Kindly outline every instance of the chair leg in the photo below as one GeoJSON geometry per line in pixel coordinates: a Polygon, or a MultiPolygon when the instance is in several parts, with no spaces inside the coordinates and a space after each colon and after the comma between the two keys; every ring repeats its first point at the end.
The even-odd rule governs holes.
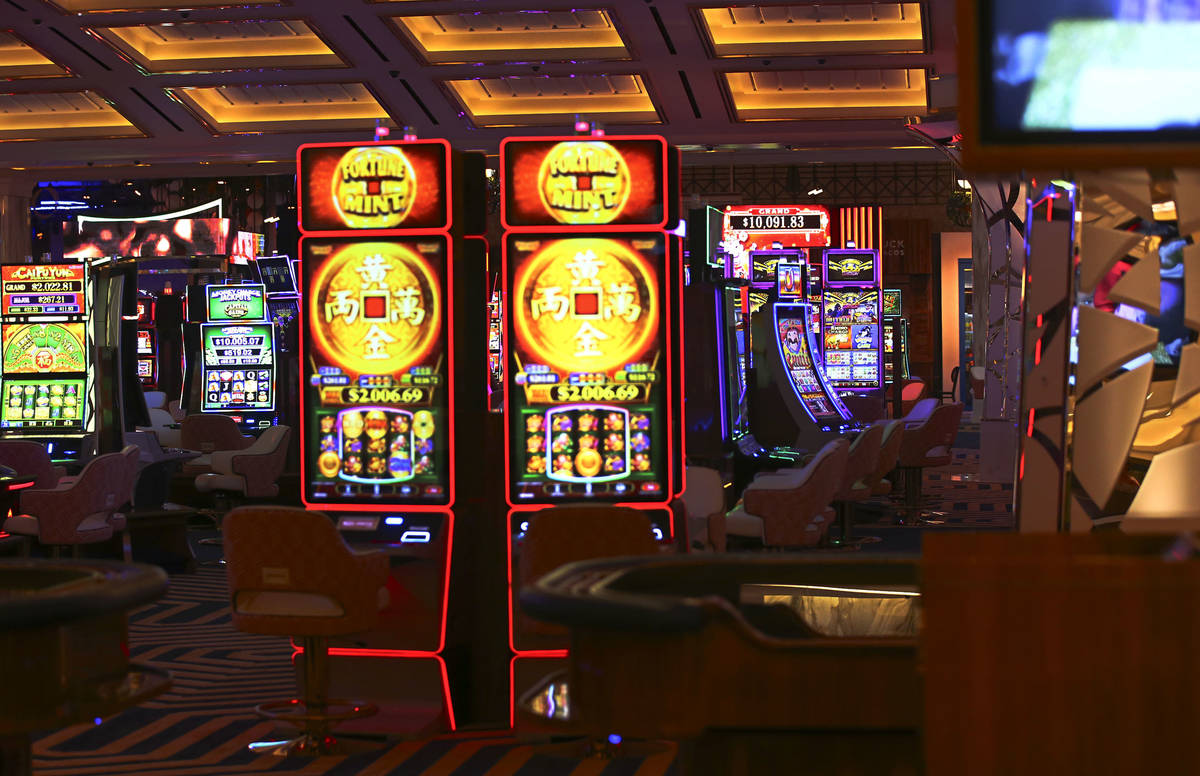
{"type": "Polygon", "coordinates": [[[324,637],[303,637],[299,639],[303,651],[302,697],[299,702],[291,700],[269,702],[256,706],[256,712],[261,716],[298,725],[301,734],[293,739],[255,742],[249,745],[250,751],[260,754],[319,756],[338,753],[341,748],[331,733],[333,726],[338,722],[375,715],[379,709],[373,704],[356,701],[330,699],[328,695],[329,681],[328,639],[324,637]]]}

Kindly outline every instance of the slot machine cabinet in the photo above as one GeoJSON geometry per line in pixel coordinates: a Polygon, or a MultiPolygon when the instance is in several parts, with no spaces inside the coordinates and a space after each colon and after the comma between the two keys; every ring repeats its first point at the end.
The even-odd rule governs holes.
{"type": "Polygon", "coordinates": [[[551,505],[584,503],[622,505],[646,511],[660,541],[674,539],[673,497],[682,491],[683,429],[681,418],[680,241],[666,231],[678,217],[678,184],[673,151],[662,136],[577,136],[505,139],[501,144],[503,250],[505,463],[509,534],[507,545],[511,720],[515,714],[515,701],[566,657],[566,649],[523,631],[518,613],[517,562],[530,516],[551,505]]]}
{"type": "Polygon", "coordinates": [[[885,383],[890,387],[895,383],[895,369],[899,365],[901,385],[909,376],[908,355],[908,321],[903,315],[902,290],[898,288],[884,290],[882,300],[883,328],[883,352],[885,383]]]}
{"type": "Polygon", "coordinates": [[[156,389],[159,380],[158,357],[158,340],[156,326],[156,299],[151,293],[139,292],[137,299],[137,335],[136,346],[138,379],[143,389],[156,389]]]}
{"type": "Polygon", "coordinates": [[[93,313],[94,284],[88,263],[40,265],[6,265],[0,268],[0,339],[2,343],[2,368],[0,372],[0,395],[4,396],[0,413],[0,432],[4,437],[25,439],[45,445],[53,461],[74,464],[91,453],[95,445],[96,415],[95,392],[95,337],[97,333],[93,313]]]}
{"type": "Polygon", "coordinates": [[[346,727],[350,730],[421,733],[453,730],[457,724],[451,686],[457,684],[447,663],[449,585],[455,541],[459,435],[471,432],[458,424],[472,406],[485,407],[483,375],[459,375],[482,362],[462,318],[476,297],[481,308],[471,323],[482,329],[484,259],[480,240],[467,237],[484,231],[481,218],[468,212],[474,177],[483,178],[482,157],[454,152],[444,139],[395,142],[308,144],[297,149],[300,252],[299,274],[307,291],[300,303],[300,434],[302,497],[305,507],[329,513],[344,539],[354,547],[383,550],[390,558],[389,602],[375,630],[331,645],[331,693],[376,702],[382,713],[346,727]]]}
{"type": "Polygon", "coordinates": [[[881,264],[878,250],[866,249],[832,249],[824,252],[821,324],[821,334],[826,375],[834,388],[843,393],[878,394],[883,388],[884,375],[883,352],[883,324],[881,264]]]}

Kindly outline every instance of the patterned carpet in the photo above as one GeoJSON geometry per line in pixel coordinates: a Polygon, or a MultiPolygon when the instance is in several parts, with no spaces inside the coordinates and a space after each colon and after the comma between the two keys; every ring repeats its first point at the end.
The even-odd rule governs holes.
{"type": "Polygon", "coordinates": [[[296,689],[289,658],[291,650],[286,639],[242,633],[231,625],[224,569],[202,568],[197,574],[172,576],[169,592],[163,599],[130,615],[131,659],[171,670],[173,689],[159,698],[95,724],[75,726],[47,734],[33,745],[36,776],[109,776],[120,773],[141,776],[198,776],[264,773],[294,773],[309,776],[661,776],[674,773],[672,751],[644,757],[620,756],[609,761],[572,759],[545,755],[536,745],[514,738],[509,731],[461,734],[428,740],[382,743],[370,753],[307,760],[257,756],[245,750],[248,743],[274,737],[274,724],[255,717],[251,707],[264,700],[294,696],[296,689]]]}

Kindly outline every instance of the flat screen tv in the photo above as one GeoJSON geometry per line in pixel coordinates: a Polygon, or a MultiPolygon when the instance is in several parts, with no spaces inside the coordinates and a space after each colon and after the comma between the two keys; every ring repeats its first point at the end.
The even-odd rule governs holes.
{"type": "Polygon", "coordinates": [[[959,55],[960,111],[965,166],[974,170],[1085,169],[1162,165],[1176,166],[1200,163],[1200,0],[1041,0],[1037,4],[1000,0],[959,0],[959,55]]]}

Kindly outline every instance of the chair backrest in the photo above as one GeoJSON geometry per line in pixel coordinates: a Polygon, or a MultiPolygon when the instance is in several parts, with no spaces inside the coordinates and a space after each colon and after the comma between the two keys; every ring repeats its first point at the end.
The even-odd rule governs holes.
{"type": "MultiPolygon", "coordinates": [[[[650,521],[644,512],[626,507],[598,504],[568,504],[545,509],[532,514],[518,557],[517,588],[524,588],[555,569],[572,562],[599,558],[658,553],[658,545],[653,535],[650,521]]],[[[541,637],[556,636],[565,638],[567,632],[563,626],[535,621],[522,614],[519,623],[519,632],[535,634],[541,637]]]]}
{"type": "Polygon", "coordinates": [[[768,546],[799,546],[813,543],[810,539],[820,535],[810,533],[809,529],[815,518],[827,508],[840,488],[849,452],[849,444],[843,437],[828,442],[795,477],[763,478],[752,483],[744,492],[744,505],[746,512],[763,518],[763,543],[768,546]]]}
{"type": "Polygon", "coordinates": [[[123,486],[118,495],[118,508],[131,504],[137,480],[140,470],[140,458],[142,450],[137,444],[127,444],[120,452],[124,459],[124,475],[123,486]]]}
{"type": "Polygon", "coordinates": [[[323,635],[318,623],[288,628],[286,621],[303,619],[298,617],[247,613],[246,600],[267,593],[298,593],[331,600],[342,613],[323,618],[328,633],[353,632],[373,627],[378,615],[378,582],[367,577],[331,521],[324,513],[289,507],[271,506],[246,506],[229,511],[222,524],[224,553],[235,627],[258,632],[289,632],[295,635],[323,635]]]}
{"type": "Polygon", "coordinates": [[[950,385],[949,389],[946,393],[952,396],[956,394],[959,381],[959,375],[961,370],[961,366],[954,366],[951,371],[950,378],[950,385]]]}
{"type": "Polygon", "coordinates": [[[193,414],[184,418],[181,427],[181,443],[185,449],[209,452],[220,450],[242,450],[249,446],[254,440],[245,437],[235,421],[227,415],[213,414],[193,414]]]}
{"type": "Polygon", "coordinates": [[[0,465],[12,468],[20,475],[36,477],[32,488],[43,489],[56,487],[58,476],[45,446],[40,443],[22,440],[0,440],[0,465]]]}
{"type": "Polygon", "coordinates": [[[128,474],[129,457],[127,452],[132,448],[135,461],[138,451],[135,446],[127,446],[120,452],[108,453],[94,457],[86,464],[70,488],[80,493],[79,507],[87,513],[105,513],[110,514],[122,506],[127,500],[128,474]]]}
{"type": "Polygon", "coordinates": [[[706,517],[725,511],[725,491],[723,478],[717,470],[707,467],[689,465],[686,469],[686,480],[687,486],[682,498],[688,514],[695,517],[706,517]]]}
{"type": "Polygon", "coordinates": [[[167,400],[166,393],[161,391],[144,391],[145,402],[148,409],[163,409],[166,405],[167,400]]]}
{"type": "Polygon", "coordinates": [[[277,425],[266,428],[255,442],[235,456],[233,468],[234,473],[242,476],[246,484],[245,495],[249,498],[261,498],[274,496],[278,493],[277,480],[282,474],[286,464],[291,428],[285,425],[277,425]]]}
{"type": "Polygon", "coordinates": [[[884,431],[884,424],[876,422],[861,432],[850,445],[846,464],[837,495],[838,498],[844,498],[855,484],[866,479],[874,470],[878,463],[884,431]]]}
{"type": "Polygon", "coordinates": [[[917,401],[924,397],[927,390],[927,386],[925,382],[918,378],[909,378],[903,385],[901,391],[901,397],[902,401],[917,401]]]}
{"type": "Polygon", "coordinates": [[[174,419],[166,410],[159,408],[149,408],[148,413],[151,428],[160,428],[172,426],[177,422],[174,419]]]}
{"type": "Polygon", "coordinates": [[[875,468],[865,477],[864,484],[872,488],[880,482],[896,465],[905,433],[904,421],[900,420],[893,420],[881,423],[884,428],[881,440],[879,454],[875,468]]]}
{"type": "Polygon", "coordinates": [[[545,509],[532,514],[519,556],[519,580],[526,585],[567,563],[598,558],[658,553],[658,544],[655,539],[650,521],[644,512],[626,507],[608,505],[568,504],[545,509]]]}
{"type": "Polygon", "coordinates": [[[901,464],[907,466],[920,465],[920,461],[932,450],[944,447],[948,453],[955,439],[964,409],[962,402],[938,406],[922,424],[906,428],[901,445],[899,460],[901,464]]]}
{"type": "Polygon", "coordinates": [[[176,422],[182,422],[188,414],[182,409],[178,400],[171,400],[167,406],[167,410],[176,422]]]}

